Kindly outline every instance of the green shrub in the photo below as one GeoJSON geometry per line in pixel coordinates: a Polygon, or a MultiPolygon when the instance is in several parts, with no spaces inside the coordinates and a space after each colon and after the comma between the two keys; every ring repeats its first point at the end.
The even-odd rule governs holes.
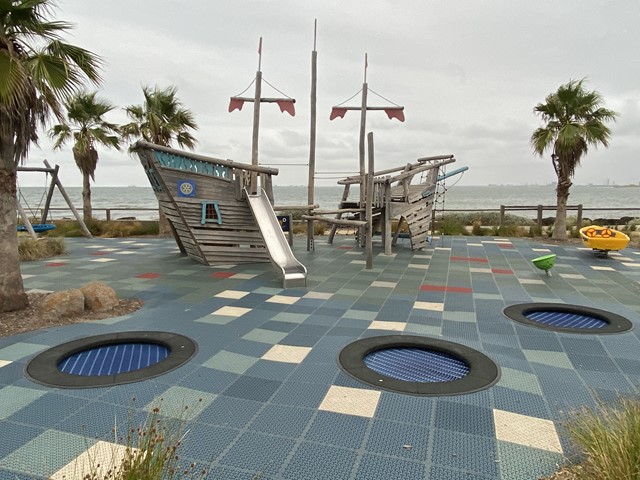
{"type": "Polygon", "coordinates": [[[575,413],[565,426],[569,436],[579,449],[583,460],[567,469],[574,474],[574,478],[582,480],[609,480],[636,479],[640,478],[640,399],[619,397],[617,404],[609,405],[600,402],[595,409],[585,408],[575,413]]]}
{"type": "Polygon", "coordinates": [[[314,221],[314,236],[320,236],[325,235],[328,225],[327,223],[320,221],[314,221]]]}
{"type": "Polygon", "coordinates": [[[436,222],[436,230],[442,235],[466,235],[467,233],[464,225],[459,218],[452,216],[447,215],[443,217],[443,218],[436,222]]]}
{"type": "Polygon", "coordinates": [[[525,236],[525,230],[523,227],[516,225],[503,225],[505,226],[498,227],[496,233],[497,236],[516,237],[521,237],[525,236]]]}
{"type": "Polygon", "coordinates": [[[543,228],[537,225],[534,225],[529,228],[528,236],[531,237],[539,237],[543,235],[543,228]]]}
{"type": "Polygon", "coordinates": [[[478,220],[474,222],[472,227],[471,234],[475,236],[484,236],[491,235],[492,230],[490,228],[484,227],[481,226],[481,222],[478,220]]]}

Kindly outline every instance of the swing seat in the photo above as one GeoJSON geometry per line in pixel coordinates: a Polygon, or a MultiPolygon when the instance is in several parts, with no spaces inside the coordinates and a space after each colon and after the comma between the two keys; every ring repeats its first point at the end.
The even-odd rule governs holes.
{"type": "MultiPolygon", "coordinates": [[[[55,229],[57,227],[53,224],[32,224],[33,231],[39,233],[55,229]]],[[[20,232],[28,231],[25,225],[18,225],[17,227],[17,231],[22,231],[20,232]]]]}

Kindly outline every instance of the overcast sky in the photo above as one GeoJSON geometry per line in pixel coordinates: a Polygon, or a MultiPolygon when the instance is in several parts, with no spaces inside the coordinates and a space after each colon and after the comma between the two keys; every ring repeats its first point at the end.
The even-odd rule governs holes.
{"type": "MultiPolygon", "coordinates": [[[[469,166],[459,185],[550,183],[556,179],[549,159],[533,155],[528,138],[540,123],[532,108],[569,79],[587,78],[586,87],[601,92],[606,106],[618,112],[609,149],[591,149],[576,174],[575,183],[640,183],[640,55],[640,8],[635,0],[549,0],[525,1],[511,0],[274,0],[111,0],[107,1],[59,0],[56,17],[77,25],[67,40],[101,55],[106,62],[100,94],[118,107],[142,103],[142,85],[176,86],[183,105],[193,111],[198,124],[196,153],[250,163],[252,116],[252,104],[228,114],[229,97],[242,92],[254,78],[258,63],[257,44],[263,36],[262,77],[296,101],[296,117],[281,112],[275,104],[261,104],[260,163],[265,164],[307,164],[309,152],[310,73],[314,18],[318,20],[318,116],[317,171],[357,171],[359,112],[348,112],[345,118],[329,121],[330,109],[358,92],[363,83],[364,55],[368,53],[368,88],[405,108],[406,121],[391,120],[381,111],[368,112],[367,131],[374,131],[376,170],[398,166],[427,155],[455,154],[458,166],[469,166]]],[[[100,148],[95,186],[149,185],[136,157],[100,148]]],[[[81,179],[69,146],[55,153],[44,135],[40,147],[31,150],[28,166],[37,166],[44,157],[59,165],[64,186],[81,186],[81,179]]],[[[279,166],[278,185],[307,185],[307,166],[279,166]]],[[[123,124],[127,119],[119,107],[108,120],[123,124]]],[[[22,174],[20,184],[42,185],[42,179],[31,179],[22,174]]],[[[370,94],[369,105],[382,106],[389,103],[370,94]]],[[[282,96],[263,84],[263,96],[282,96]]],[[[336,180],[323,180],[318,185],[334,185],[336,180]]],[[[359,96],[348,104],[359,105],[359,96]]]]}

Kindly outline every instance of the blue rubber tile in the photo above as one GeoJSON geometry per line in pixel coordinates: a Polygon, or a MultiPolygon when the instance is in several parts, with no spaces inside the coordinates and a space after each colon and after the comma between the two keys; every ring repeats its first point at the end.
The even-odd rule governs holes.
{"type": "Polygon", "coordinates": [[[238,374],[205,367],[199,367],[193,371],[177,383],[180,385],[189,388],[200,389],[212,393],[220,393],[239,378],[238,374]]]}
{"type": "Polygon", "coordinates": [[[556,418],[561,418],[563,412],[573,409],[575,405],[583,405],[589,407],[594,407],[595,403],[590,391],[575,371],[562,368],[558,368],[537,364],[533,364],[533,368],[545,398],[549,406],[552,415],[556,418]]]}
{"type": "Polygon", "coordinates": [[[335,377],[339,369],[336,363],[331,364],[317,363],[311,363],[305,361],[297,367],[288,380],[290,381],[312,383],[326,385],[330,385],[335,377]]]}
{"type": "Polygon", "coordinates": [[[393,479],[421,479],[425,478],[426,470],[425,464],[421,462],[410,461],[384,456],[369,454],[364,454],[361,459],[355,476],[355,480],[370,480],[393,479]]]}
{"type": "Polygon", "coordinates": [[[29,474],[25,474],[2,468],[0,468],[0,480],[45,480],[48,478],[44,476],[36,476],[29,474]]]}
{"type": "Polygon", "coordinates": [[[0,423],[0,438],[4,440],[0,444],[0,459],[1,459],[24,445],[31,440],[44,432],[44,428],[35,427],[27,425],[13,423],[8,421],[0,423]]]}
{"type": "Polygon", "coordinates": [[[316,313],[310,316],[305,320],[304,324],[327,326],[331,327],[337,324],[340,318],[339,316],[335,316],[319,315],[316,313]]]}
{"type": "MultiPolygon", "coordinates": [[[[460,434],[445,430],[435,429],[434,436],[432,459],[433,464],[451,468],[470,471],[490,477],[498,478],[499,461],[495,439],[481,436],[460,434]]],[[[465,478],[461,474],[460,478],[465,478]]]]}
{"type": "Polygon", "coordinates": [[[329,331],[330,327],[326,326],[302,324],[296,327],[293,333],[297,335],[310,336],[321,337],[329,331]]]}
{"type": "Polygon", "coordinates": [[[316,410],[274,404],[270,404],[264,408],[250,426],[249,430],[272,435],[283,436],[289,438],[295,438],[300,437],[316,410]]]}
{"type": "Polygon", "coordinates": [[[303,442],[299,447],[283,471],[283,478],[289,480],[348,479],[357,457],[357,451],[329,446],[303,442]]]}
{"type": "Polygon", "coordinates": [[[18,362],[13,362],[0,368],[0,385],[9,385],[24,377],[24,372],[25,364],[18,362]]]}
{"type": "Polygon", "coordinates": [[[498,450],[500,461],[499,467],[502,479],[535,479],[550,476],[556,471],[558,465],[563,465],[566,461],[565,457],[561,454],[515,444],[510,442],[498,441],[498,450]]]}
{"type": "Polygon", "coordinates": [[[109,404],[98,402],[91,402],[56,424],[56,430],[81,435],[89,440],[98,439],[113,442],[114,436],[114,429],[118,430],[118,435],[124,435],[129,427],[136,427],[144,424],[148,416],[148,412],[139,411],[131,407],[109,404]]]}
{"type": "Polygon", "coordinates": [[[299,366],[296,364],[270,361],[266,360],[259,360],[246,371],[245,375],[266,379],[283,381],[299,366]]]}
{"type": "Polygon", "coordinates": [[[585,370],[597,372],[603,372],[620,373],[616,365],[608,356],[606,357],[594,355],[578,354],[572,352],[568,352],[567,355],[575,369],[580,370],[585,370]]]}
{"type": "Polygon", "coordinates": [[[356,339],[364,332],[364,328],[359,329],[357,328],[350,328],[338,326],[330,329],[327,333],[328,336],[332,336],[347,337],[351,338],[356,339]]]}
{"type": "Polygon", "coordinates": [[[311,314],[316,311],[318,307],[314,306],[309,306],[305,305],[299,301],[295,304],[290,306],[286,310],[287,313],[300,314],[311,314]]]}
{"type": "Polygon", "coordinates": [[[476,323],[466,322],[460,322],[444,320],[442,322],[442,335],[444,339],[450,339],[474,341],[479,341],[478,329],[476,323]]]}
{"type": "Polygon", "coordinates": [[[271,380],[247,376],[242,376],[222,393],[227,396],[262,402],[267,401],[280,386],[282,382],[275,380],[271,380]]]}
{"type": "Polygon", "coordinates": [[[313,347],[318,341],[318,337],[314,336],[302,335],[294,333],[291,333],[284,338],[278,343],[284,345],[296,346],[309,347],[313,347]]]}
{"type": "Polygon", "coordinates": [[[529,350],[536,350],[560,352],[564,351],[563,347],[556,335],[552,332],[547,332],[536,334],[531,333],[531,328],[528,334],[520,334],[519,337],[522,349],[529,350]]]}
{"type": "Polygon", "coordinates": [[[274,320],[270,320],[262,324],[260,328],[276,331],[283,332],[290,332],[294,330],[297,326],[296,324],[292,323],[278,321],[274,320]]]}
{"type": "Polygon", "coordinates": [[[542,396],[499,386],[495,386],[492,390],[494,399],[495,408],[502,410],[538,418],[551,419],[549,410],[542,396]]]}
{"type": "Polygon", "coordinates": [[[249,431],[245,433],[233,444],[231,448],[224,456],[220,458],[219,463],[223,465],[250,470],[255,472],[259,479],[259,474],[273,474],[277,473],[296,443],[293,440],[285,439],[281,437],[275,437],[249,431]]]}
{"type": "Polygon", "coordinates": [[[369,452],[394,456],[407,460],[425,461],[427,457],[427,449],[429,442],[430,432],[427,426],[421,426],[417,420],[415,424],[400,423],[383,420],[374,420],[373,425],[365,446],[365,450],[369,452]]]}
{"type": "Polygon", "coordinates": [[[305,435],[305,440],[325,444],[354,449],[358,449],[362,444],[364,440],[365,434],[370,422],[368,418],[359,417],[330,412],[319,411],[305,435]]]}
{"type": "Polygon", "coordinates": [[[627,393],[637,392],[637,389],[639,384],[621,373],[588,371],[581,370],[578,373],[583,380],[585,384],[591,388],[597,388],[603,390],[609,390],[614,392],[627,393]]]}
{"type": "Polygon", "coordinates": [[[21,423],[45,427],[51,427],[62,421],[86,404],[83,400],[67,396],[54,393],[48,393],[43,396],[35,400],[8,418],[8,420],[21,423]]]}
{"type": "Polygon", "coordinates": [[[521,349],[490,344],[491,343],[482,342],[485,349],[484,353],[488,355],[499,355],[513,358],[519,360],[526,361],[526,358],[523,353],[521,349]]]}
{"type": "Polygon", "coordinates": [[[640,375],[640,360],[634,360],[626,358],[613,358],[613,359],[619,368],[623,373],[635,375],[640,375]]]}
{"type": "Polygon", "coordinates": [[[189,458],[197,459],[205,468],[213,462],[233,441],[240,433],[238,430],[197,423],[189,426],[178,452],[181,457],[188,454],[189,458]]]}
{"type": "Polygon", "coordinates": [[[233,343],[226,346],[224,350],[243,355],[259,358],[272,348],[272,344],[253,341],[252,340],[240,339],[233,343]]]}
{"type": "Polygon", "coordinates": [[[287,381],[276,393],[270,403],[292,406],[304,407],[314,409],[318,408],[328,391],[329,385],[318,383],[318,384],[287,381]]]}
{"type": "Polygon", "coordinates": [[[573,338],[561,337],[560,341],[568,354],[574,353],[584,355],[593,355],[607,357],[608,353],[604,348],[601,342],[596,338],[573,338]]]}
{"type": "Polygon", "coordinates": [[[447,400],[440,400],[436,403],[435,420],[435,427],[458,432],[491,437],[495,437],[495,433],[493,421],[493,414],[491,409],[477,406],[458,403],[447,400]]]}
{"type": "Polygon", "coordinates": [[[253,418],[263,405],[261,402],[246,400],[219,395],[216,399],[201,412],[197,419],[198,423],[231,428],[244,428],[253,418]]]}

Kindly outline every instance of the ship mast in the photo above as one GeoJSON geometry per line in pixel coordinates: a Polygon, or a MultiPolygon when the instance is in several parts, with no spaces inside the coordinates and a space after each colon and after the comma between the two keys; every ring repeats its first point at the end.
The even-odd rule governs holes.
{"type": "MultiPolygon", "coordinates": [[[[253,116],[252,139],[252,165],[259,166],[259,137],[260,115],[260,107],[261,103],[277,103],[280,108],[281,112],[286,112],[295,117],[295,99],[289,97],[275,98],[268,98],[262,97],[262,84],[263,80],[261,68],[262,58],[262,37],[260,37],[258,51],[258,67],[254,81],[255,86],[254,97],[245,97],[241,96],[246,90],[236,96],[231,96],[228,111],[241,110],[245,102],[254,102],[253,116]]],[[[257,172],[252,172],[249,186],[250,194],[257,194],[257,172]]]]}

